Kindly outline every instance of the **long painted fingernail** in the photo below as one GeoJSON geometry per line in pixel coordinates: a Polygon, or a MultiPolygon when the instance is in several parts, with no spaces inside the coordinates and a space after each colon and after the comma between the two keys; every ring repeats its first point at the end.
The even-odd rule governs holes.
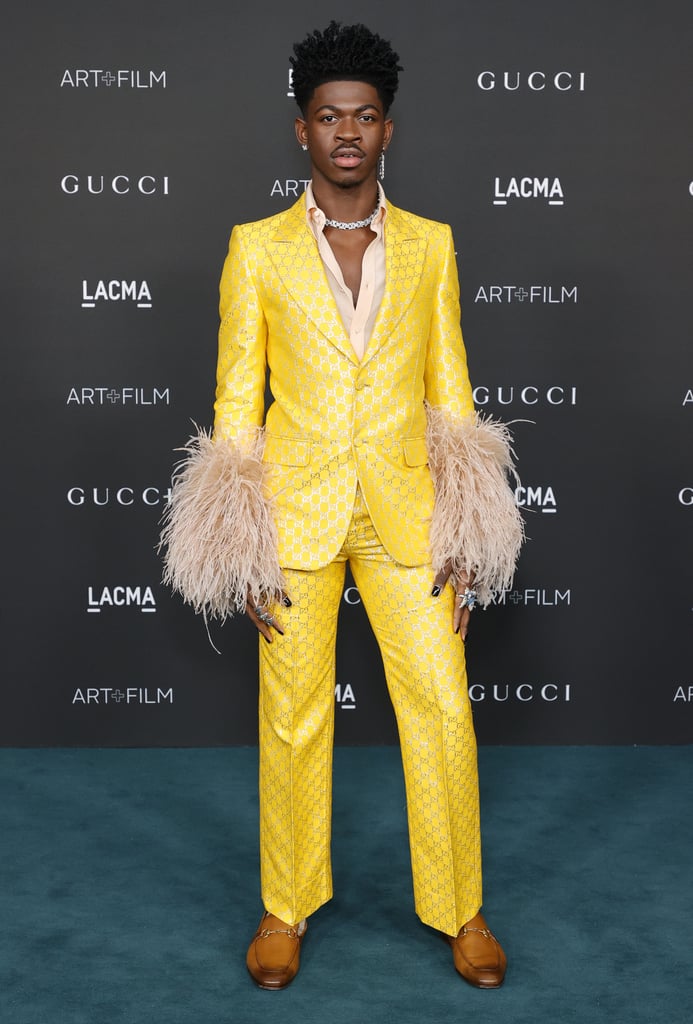
{"type": "Polygon", "coordinates": [[[440,586],[436,585],[434,585],[431,592],[431,596],[436,597],[440,596],[441,590],[440,586]]]}

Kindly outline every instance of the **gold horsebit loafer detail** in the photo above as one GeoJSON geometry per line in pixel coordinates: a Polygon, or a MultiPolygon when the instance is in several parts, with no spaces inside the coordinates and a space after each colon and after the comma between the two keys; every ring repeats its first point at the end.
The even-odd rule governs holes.
{"type": "Polygon", "coordinates": [[[488,928],[483,916],[479,913],[461,929],[457,936],[448,936],[448,941],[452,947],[455,968],[466,981],[478,988],[498,988],[503,982],[507,965],[506,956],[498,941],[488,928]]]}
{"type": "Polygon", "coordinates": [[[281,989],[287,986],[297,974],[300,963],[300,946],[308,926],[305,920],[294,926],[289,926],[272,914],[265,912],[249,947],[246,960],[248,971],[259,987],[266,989],[281,989]]]}

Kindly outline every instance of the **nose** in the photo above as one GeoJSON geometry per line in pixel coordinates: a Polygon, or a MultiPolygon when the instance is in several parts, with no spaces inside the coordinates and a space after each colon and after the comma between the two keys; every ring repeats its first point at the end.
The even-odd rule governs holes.
{"type": "Polygon", "coordinates": [[[337,139],[348,141],[354,141],[360,138],[359,122],[356,119],[346,118],[340,123],[337,134],[337,139]]]}

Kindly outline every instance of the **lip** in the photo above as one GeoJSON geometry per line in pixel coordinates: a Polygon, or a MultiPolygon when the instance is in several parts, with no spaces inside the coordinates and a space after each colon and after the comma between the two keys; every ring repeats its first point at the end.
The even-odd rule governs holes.
{"type": "Polygon", "coordinates": [[[352,168],[356,167],[361,163],[363,158],[356,155],[341,155],[334,158],[334,162],[338,167],[345,168],[352,168]]]}
{"type": "Polygon", "coordinates": [[[332,159],[337,166],[348,169],[358,166],[363,160],[365,156],[362,151],[354,148],[342,148],[335,151],[332,155],[332,159]]]}

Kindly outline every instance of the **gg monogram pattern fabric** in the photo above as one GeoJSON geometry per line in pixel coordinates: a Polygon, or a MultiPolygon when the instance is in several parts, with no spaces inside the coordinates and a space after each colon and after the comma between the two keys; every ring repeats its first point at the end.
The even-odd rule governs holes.
{"type": "Polygon", "coordinates": [[[348,559],[381,649],[389,688],[398,719],[405,775],[416,908],[423,921],[452,935],[479,911],[481,892],[476,754],[462,642],[452,631],[452,589],[433,599],[429,532],[435,499],[426,443],[426,401],[459,421],[472,418],[473,403],[460,327],[458,283],[450,228],[389,207],[385,229],[386,287],[370,341],[361,361],[356,357],[337,310],[301,200],[283,214],[234,229],[221,281],[221,322],[214,437],[242,447],[249,427],[264,427],[265,489],[277,524],[278,554],[292,608],[274,608],[287,633],[260,644],[260,792],[262,888],[265,907],[287,923],[297,923],[331,897],[330,840],[331,782],[337,616],[348,559]],[[274,402],[264,415],[266,371],[274,402]]]}
{"type": "Polygon", "coordinates": [[[406,785],[410,842],[416,911],[424,923],[453,936],[481,907],[481,871],[476,746],[468,694],[463,643],[451,628],[454,593],[448,586],[438,599],[431,597],[431,573],[429,567],[406,567],[393,562],[380,543],[359,490],[343,547],[333,563],[315,572],[287,570],[285,579],[293,607],[273,609],[286,630],[269,644],[260,640],[260,795],[262,892],[265,908],[293,925],[331,898],[330,838],[334,704],[334,655],[338,612],[347,558],[382,652],[387,683],[398,721],[406,785]]]}
{"type": "Polygon", "coordinates": [[[371,518],[387,551],[403,565],[419,565],[429,560],[429,527],[434,498],[425,441],[426,422],[424,399],[461,419],[473,415],[473,403],[460,327],[459,292],[450,227],[414,216],[389,205],[386,227],[386,290],[368,348],[359,363],[340,319],[314,240],[306,224],[303,197],[285,213],[234,229],[221,280],[221,322],[214,436],[236,440],[250,426],[266,425],[264,460],[269,469],[267,490],[276,511],[280,565],[287,568],[314,569],[327,564],[338,554],[348,529],[358,478],[371,518]],[[264,403],[266,367],[274,400],[265,417],[264,403]]]}

